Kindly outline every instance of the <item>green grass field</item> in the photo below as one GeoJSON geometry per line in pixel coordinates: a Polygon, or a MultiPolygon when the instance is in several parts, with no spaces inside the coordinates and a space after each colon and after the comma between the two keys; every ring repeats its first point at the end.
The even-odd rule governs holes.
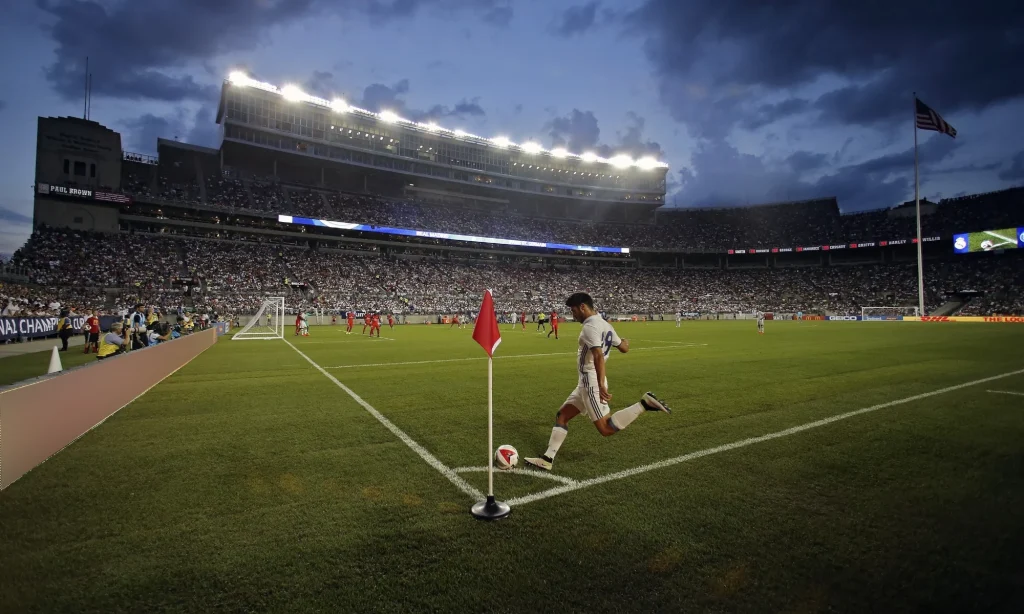
{"type": "MultiPolygon", "coordinates": [[[[486,490],[486,405],[486,359],[468,331],[428,325],[383,329],[388,340],[371,340],[331,327],[314,327],[309,338],[220,343],[0,494],[0,611],[148,612],[177,611],[760,612],[994,612],[1019,612],[1024,595],[1024,408],[1024,391],[1024,327],[1012,325],[768,321],[766,336],[757,336],[753,322],[628,323],[616,326],[634,349],[608,362],[613,409],[632,403],[648,388],[670,403],[676,413],[643,416],[615,437],[602,438],[583,417],[573,421],[550,478],[524,473],[495,475],[497,496],[514,504],[512,517],[492,524],[474,520],[468,513],[473,490],[486,490]],[[313,361],[380,414],[386,425],[308,361],[313,361]]],[[[544,451],[555,411],[575,386],[576,325],[567,324],[559,341],[505,326],[494,365],[495,444],[512,443],[525,456],[544,451]]]]}

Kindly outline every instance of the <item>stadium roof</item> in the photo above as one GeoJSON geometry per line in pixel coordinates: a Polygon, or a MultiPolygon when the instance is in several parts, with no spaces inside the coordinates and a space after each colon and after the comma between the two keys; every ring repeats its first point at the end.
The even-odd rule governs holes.
{"type": "Polygon", "coordinates": [[[546,155],[556,158],[573,158],[588,162],[606,163],[621,169],[635,167],[644,170],[659,168],[669,168],[667,164],[650,157],[636,159],[624,154],[617,155],[610,158],[604,158],[592,152],[585,152],[581,154],[572,153],[562,148],[545,149],[538,143],[531,141],[518,144],[503,136],[488,138],[442,127],[432,122],[423,123],[403,118],[388,110],[383,110],[378,113],[356,107],[339,98],[329,100],[308,94],[295,85],[285,85],[280,88],[271,84],[253,79],[242,71],[232,71],[227,80],[231,85],[239,87],[249,87],[276,94],[291,102],[304,102],[340,113],[352,113],[374,118],[385,123],[390,123],[500,149],[515,149],[527,154],[546,155]]]}

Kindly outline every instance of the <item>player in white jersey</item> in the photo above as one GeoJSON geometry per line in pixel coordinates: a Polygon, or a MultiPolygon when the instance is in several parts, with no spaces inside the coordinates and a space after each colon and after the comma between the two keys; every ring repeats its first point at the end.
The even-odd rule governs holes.
{"type": "Polygon", "coordinates": [[[651,392],[645,393],[638,402],[612,414],[608,405],[613,396],[609,393],[606,372],[606,363],[613,347],[621,353],[627,353],[629,349],[628,340],[621,339],[612,326],[595,311],[592,298],[587,293],[576,293],[567,298],[566,305],[570,309],[575,320],[582,323],[577,357],[578,385],[558,411],[547,449],[540,457],[523,459],[529,464],[540,469],[550,471],[556,454],[567,436],[567,424],[573,418],[582,413],[588,416],[602,436],[610,436],[624,429],[645,411],[672,413],[670,409],[651,392]]]}
{"type": "Polygon", "coordinates": [[[682,315],[683,314],[679,311],[678,310],[675,314],[675,318],[676,326],[677,328],[681,327],[682,315]]]}
{"type": "Polygon", "coordinates": [[[758,334],[764,334],[764,328],[765,314],[760,311],[756,311],[757,323],[758,334]]]}

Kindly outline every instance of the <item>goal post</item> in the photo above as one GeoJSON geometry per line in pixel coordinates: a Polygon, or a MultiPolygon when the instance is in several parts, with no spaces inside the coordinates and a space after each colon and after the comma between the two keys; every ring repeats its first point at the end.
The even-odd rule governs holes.
{"type": "Polygon", "coordinates": [[[285,321],[285,297],[270,297],[265,299],[259,310],[239,332],[232,336],[232,340],[284,339],[285,321]]]}
{"type": "Polygon", "coordinates": [[[907,317],[912,316],[917,317],[921,316],[918,306],[871,306],[861,308],[861,319],[869,321],[882,321],[899,316],[907,317]]]}

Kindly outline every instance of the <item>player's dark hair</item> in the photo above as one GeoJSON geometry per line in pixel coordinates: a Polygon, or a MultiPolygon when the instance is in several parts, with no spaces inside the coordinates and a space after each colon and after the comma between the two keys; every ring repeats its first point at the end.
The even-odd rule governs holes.
{"type": "Polygon", "coordinates": [[[592,311],[594,308],[594,303],[592,297],[587,293],[581,292],[577,292],[568,297],[565,303],[566,307],[578,307],[582,305],[587,305],[592,311]]]}

